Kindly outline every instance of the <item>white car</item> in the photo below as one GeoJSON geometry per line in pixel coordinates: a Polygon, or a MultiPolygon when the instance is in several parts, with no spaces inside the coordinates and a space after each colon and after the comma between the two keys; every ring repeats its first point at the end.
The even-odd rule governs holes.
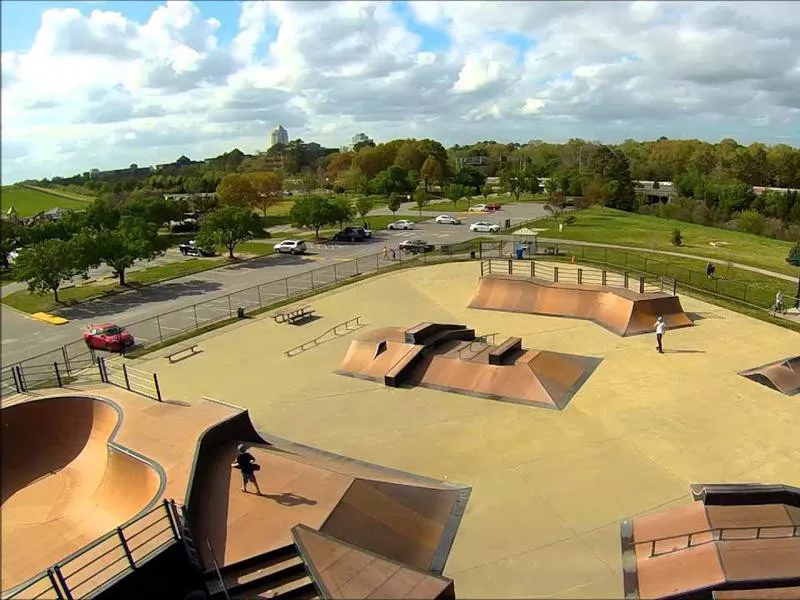
{"type": "Polygon", "coordinates": [[[301,240],[284,240],[274,245],[274,251],[277,253],[286,253],[295,255],[298,254],[304,254],[307,249],[305,241],[301,240]]]}
{"type": "Polygon", "coordinates": [[[387,226],[387,229],[392,230],[409,230],[414,228],[414,223],[410,221],[406,220],[398,220],[398,221],[391,223],[387,226]]]}
{"type": "Polygon", "coordinates": [[[489,211],[488,207],[484,204],[475,204],[477,205],[470,206],[468,210],[468,212],[489,212],[489,211]]]}
{"type": "Polygon", "coordinates": [[[462,222],[458,219],[449,215],[440,215],[435,218],[435,223],[440,224],[448,224],[457,225],[462,222]]]}
{"type": "Polygon", "coordinates": [[[475,232],[482,232],[495,233],[499,231],[500,229],[499,225],[494,224],[486,222],[477,222],[470,225],[469,230],[475,232]]]}

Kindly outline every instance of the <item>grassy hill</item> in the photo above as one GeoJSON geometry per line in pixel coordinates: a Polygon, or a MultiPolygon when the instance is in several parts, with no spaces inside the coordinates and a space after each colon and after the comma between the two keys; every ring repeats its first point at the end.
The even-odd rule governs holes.
{"type": "Polygon", "coordinates": [[[19,216],[25,217],[57,207],[68,209],[85,209],[93,199],[69,192],[39,188],[28,187],[20,185],[4,186],[0,189],[0,207],[4,214],[13,205],[19,216]]]}
{"type": "Polygon", "coordinates": [[[603,207],[594,206],[575,213],[577,223],[565,227],[561,234],[551,218],[537,223],[535,227],[548,228],[541,235],[548,238],[614,244],[626,246],[670,251],[707,257],[719,264],[727,260],[797,276],[797,269],[784,262],[793,243],[720,228],[705,226],[664,218],[620,211],[603,207]],[[683,243],[680,247],[671,244],[672,232],[677,228],[682,232],[683,243]]]}

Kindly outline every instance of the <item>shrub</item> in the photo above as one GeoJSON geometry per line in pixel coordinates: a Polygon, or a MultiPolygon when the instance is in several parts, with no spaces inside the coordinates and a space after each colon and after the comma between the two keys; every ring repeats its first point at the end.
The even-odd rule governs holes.
{"type": "Polygon", "coordinates": [[[577,221],[577,217],[574,215],[569,215],[564,219],[565,224],[569,225],[573,225],[577,221]]]}
{"type": "Polygon", "coordinates": [[[672,244],[676,246],[680,246],[683,244],[683,240],[681,230],[675,227],[672,234],[672,241],[671,239],[672,244]]]}

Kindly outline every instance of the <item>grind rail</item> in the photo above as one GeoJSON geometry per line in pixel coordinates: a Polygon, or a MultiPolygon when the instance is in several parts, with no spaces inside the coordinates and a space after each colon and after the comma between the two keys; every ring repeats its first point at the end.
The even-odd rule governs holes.
{"type": "Polygon", "coordinates": [[[487,259],[481,261],[481,277],[494,274],[501,275],[514,275],[534,279],[539,279],[555,283],[570,283],[574,284],[627,289],[645,293],[649,291],[656,291],[667,292],[677,295],[677,280],[660,277],[633,276],[627,271],[620,273],[568,265],[562,266],[539,262],[529,259],[487,259]]]}
{"type": "Polygon", "coordinates": [[[313,339],[292,348],[284,352],[285,356],[292,357],[297,355],[312,347],[319,345],[322,339],[330,334],[337,335],[343,335],[351,331],[351,324],[356,324],[352,329],[357,329],[361,326],[360,319],[360,315],[342,322],[327,330],[313,339]],[[340,328],[344,328],[344,331],[339,331],[340,328]]]}
{"type": "Polygon", "coordinates": [[[650,544],[649,558],[661,556],[694,547],[718,541],[750,541],[760,539],[776,539],[800,537],[800,526],[789,524],[790,525],[748,526],[717,528],[701,530],[639,542],[635,542],[635,545],[650,544]],[[687,541],[685,546],[662,551],[656,551],[656,543],[675,539],[688,537],[687,541]],[[755,531],[755,536],[725,538],[725,532],[738,532],[755,531]],[[712,538],[693,543],[694,536],[710,534],[712,538]],[[775,532],[777,530],[790,530],[790,532],[762,536],[762,532],[767,531],[775,532]]]}
{"type": "Polygon", "coordinates": [[[2,600],[53,598],[60,600],[71,600],[88,596],[141,566],[145,562],[181,539],[181,518],[174,500],[165,500],[128,522],[114,529],[26,581],[2,593],[2,600]]]}

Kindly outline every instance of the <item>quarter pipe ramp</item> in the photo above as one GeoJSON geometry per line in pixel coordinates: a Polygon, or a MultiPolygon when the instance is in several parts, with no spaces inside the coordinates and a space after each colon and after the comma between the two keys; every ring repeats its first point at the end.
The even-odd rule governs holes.
{"type": "Polygon", "coordinates": [[[692,322],[683,310],[678,297],[659,292],[640,293],[625,289],[563,283],[553,283],[526,277],[510,275],[488,275],[480,278],[478,288],[468,308],[584,319],[590,320],[620,336],[630,336],[654,331],[654,324],[658,316],[663,316],[668,328],[692,326],[692,322]]]}

